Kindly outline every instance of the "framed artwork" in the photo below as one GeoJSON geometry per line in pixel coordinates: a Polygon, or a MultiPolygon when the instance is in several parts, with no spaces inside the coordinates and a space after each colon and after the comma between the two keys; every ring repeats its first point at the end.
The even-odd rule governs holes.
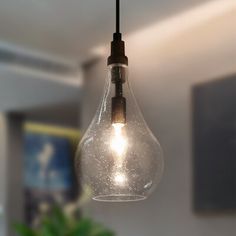
{"type": "Polygon", "coordinates": [[[74,148],[75,149],[74,143],[78,142],[79,132],[75,130],[58,127],[49,126],[29,123],[25,125],[24,144],[24,175],[25,197],[25,214],[27,222],[32,225],[36,224],[41,213],[47,210],[52,204],[60,204],[62,205],[74,200],[74,198],[78,196],[78,192],[73,165],[74,148]]]}
{"type": "Polygon", "coordinates": [[[221,212],[236,211],[236,76],[235,75],[194,86],[192,93],[193,103],[193,183],[193,188],[194,192],[193,196],[194,208],[196,212],[208,212],[212,213],[221,212]]]}

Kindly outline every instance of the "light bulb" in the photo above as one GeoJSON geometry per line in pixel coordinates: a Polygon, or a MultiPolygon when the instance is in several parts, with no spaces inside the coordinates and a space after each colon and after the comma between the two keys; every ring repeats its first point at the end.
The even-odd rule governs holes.
{"type": "Polygon", "coordinates": [[[114,177],[114,181],[116,185],[121,186],[125,185],[126,181],[127,181],[126,176],[122,173],[118,173],[120,172],[116,173],[115,173],[114,177]]]}
{"type": "Polygon", "coordinates": [[[114,124],[112,124],[113,128],[114,128],[114,132],[111,137],[111,148],[115,154],[116,155],[119,157],[121,157],[125,153],[127,146],[127,138],[122,133],[122,127],[124,127],[124,124],[118,123],[114,124]]]}
{"type": "Polygon", "coordinates": [[[161,147],[157,140],[147,126],[138,107],[132,92],[130,88],[127,76],[127,65],[118,63],[108,65],[109,75],[106,81],[104,93],[102,100],[93,120],[83,137],[78,147],[76,159],[76,166],[78,175],[83,187],[91,189],[93,199],[100,201],[133,201],[142,200],[148,197],[160,181],[163,171],[164,164],[161,147]]]}

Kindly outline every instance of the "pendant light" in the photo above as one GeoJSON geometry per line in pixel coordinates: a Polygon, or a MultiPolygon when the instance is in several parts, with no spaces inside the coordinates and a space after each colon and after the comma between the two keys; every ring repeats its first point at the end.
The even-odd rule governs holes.
{"type": "Polygon", "coordinates": [[[164,164],[161,147],[157,140],[151,132],[146,124],[138,107],[128,82],[128,59],[125,55],[125,48],[119,28],[120,12],[119,0],[116,0],[116,31],[113,35],[113,40],[111,43],[111,54],[108,59],[108,78],[105,85],[104,94],[99,107],[88,129],[84,135],[78,147],[76,158],[76,170],[83,187],[91,189],[93,200],[118,202],[125,201],[136,201],[146,199],[158,184],[162,176],[164,164]]]}

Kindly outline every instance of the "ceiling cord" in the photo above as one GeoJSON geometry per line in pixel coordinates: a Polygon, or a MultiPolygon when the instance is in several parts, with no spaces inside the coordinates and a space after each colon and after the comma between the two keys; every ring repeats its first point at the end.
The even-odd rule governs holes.
{"type": "Polygon", "coordinates": [[[116,33],[120,33],[120,0],[116,0],[116,33]]]}

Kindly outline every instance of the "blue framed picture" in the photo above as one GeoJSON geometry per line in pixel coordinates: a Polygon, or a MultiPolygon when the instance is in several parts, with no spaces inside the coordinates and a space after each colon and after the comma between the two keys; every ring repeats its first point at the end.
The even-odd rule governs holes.
{"type": "Polygon", "coordinates": [[[45,214],[45,209],[50,209],[51,206],[56,205],[61,205],[61,207],[77,199],[79,191],[74,172],[73,161],[75,146],[78,142],[79,136],[78,130],[39,124],[33,124],[29,123],[25,125],[24,144],[24,176],[25,198],[25,218],[27,223],[33,226],[37,226],[37,222],[41,215],[45,214]]]}
{"type": "Polygon", "coordinates": [[[71,168],[72,166],[71,160],[72,156],[69,140],[66,138],[59,137],[43,134],[29,133],[25,133],[25,175],[25,187],[30,188],[52,191],[59,190],[65,190],[71,188],[73,184],[73,172],[71,168]]]}

